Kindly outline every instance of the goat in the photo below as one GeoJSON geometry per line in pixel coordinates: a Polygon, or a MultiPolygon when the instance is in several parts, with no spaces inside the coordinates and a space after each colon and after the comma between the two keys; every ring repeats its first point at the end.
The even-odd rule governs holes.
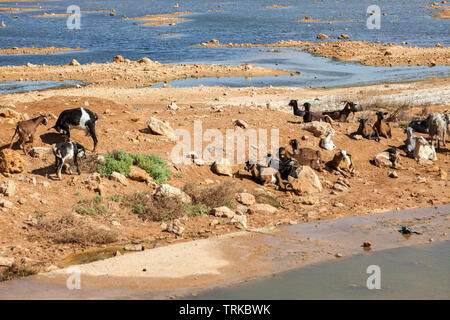
{"type": "Polygon", "coordinates": [[[357,112],[356,104],[352,102],[346,101],[343,109],[338,111],[335,111],[323,112],[322,115],[328,115],[331,119],[336,120],[340,122],[347,122],[348,116],[351,114],[349,113],[353,113],[357,112]]]}
{"type": "Polygon", "coordinates": [[[411,127],[407,127],[405,130],[406,134],[407,134],[407,138],[404,142],[404,149],[407,154],[411,154],[413,153],[415,149],[416,141],[418,138],[419,137],[413,134],[413,130],[411,127]]]}
{"type": "Polygon", "coordinates": [[[429,144],[427,140],[423,137],[418,137],[416,141],[416,143],[414,151],[414,158],[416,161],[427,160],[437,160],[436,152],[435,151],[434,146],[429,144]]]}
{"type": "Polygon", "coordinates": [[[427,117],[428,123],[428,127],[431,143],[432,145],[434,136],[436,136],[436,147],[439,152],[440,149],[440,142],[441,138],[445,148],[446,144],[446,140],[447,124],[446,118],[443,114],[439,113],[432,113],[427,117]]]}
{"type": "Polygon", "coordinates": [[[291,100],[288,105],[292,107],[293,107],[293,113],[296,117],[297,116],[303,117],[305,113],[305,111],[299,109],[297,100],[291,100]]]}
{"type": "Polygon", "coordinates": [[[283,147],[279,147],[279,160],[283,161],[289,158],[293,158],[297,161],[298,165],[307,165],[316,170],[321,171],[322,169],[321,152],[310,148],[299,148],[298,140],[293,139],[288,143],[292,146],[293,153],[291,154],[283,147]]]}
{"type": "Polygon", "coordinates": [[[23,150],[26,155],[27,153],[25,146],[26,142],[31,144],[30,148],[31,148],[34,140],[34,135],[37,129],[40,124],[47,125],[48,121],[45,115],[40,114],[38,117],[28,120],[20,121],[16,124],[16,128],[13,136],[10,143],[9,148],[11,148],[13,144],[14,139],[17,133],[19,136],[19,140],[20,146],[23,150]]]}
{"type": "MultiPolygon", "coordinates": [[[[55,156],[55,161],[56,173],[59,179],[62,180],[61,173],[63,167],[66,161],[72,160],[76,167],[78,175],[82,174],[81,173],[78,164],[78,158],[86,159],[87,156],[85,148],[82,145],[75,141],[65,142],[54,144],[52,145],[52,149],[55,156]]],[[[70,174],[72,174],[72,170],[69,165],[70,174]]]]}
{"type": "Polygon", "coordinates": [[[322,121],[330,123],[331,127],[333,125],[333,121],[330,116],[326,115],[319,114],[317,113],[311,112],[311,107],[310,103],[306,102],[305,104],[304,102],[305,113],[303,117],[303,119],[305,123],[315,121],[322,121]]]}
{"type": "Polygon", "coordinates": [[[335,170],[341,174],[345,177],[347,177],[347,176],[344,171],[350,172],[349,173],[353,176],[355,171],[353,165],[353,163],[351,159],[352,156],[349,154],[344,150],[340,150],[335,154],[333,158],[327,165],[333,170],[335,170]]]}
{"type": "Polygon", "coordinates": [[[374,124],[373,127],[376,131],[379,136],[386,138],[392,138],[391,129],[390,125],[384,119],[384,117],[389,113],[385,112],[379,111],[375,114],[377,115],[377,120],[374,124]]]}
{"type": "Polygon", "coordinates": [[[319,144],[320,147],[326,150],[332,150],[336,148],[336,147],[331,139],[332,135],[333,137],[335,133],[333,129],[332,129],[328,131],[325,137],[321,138],[319,144]]]}
{"type": "Polygon", "coordinates": [[[74,109],[64,110],[59,116],[55,125],[48,130],[54,129],[58,132],[66,135],[70,142],[70,130],[73,128],[86,131],[86,136],[91,136],[93,140],[94,144],[93,152],[95,152],[96,147],[98,142],[95,131],[95,125],[98,120],[98,115],[95,113],[85,108],[76,108],[74,109]]]}
{"type": "Polygon", "coordinates": [[[413,131],[421,133],[428,133],[428,118],[424,120],[415,120],[411,121],[408,125],[408,127],[411,127],[413,131]]]}
{"type": "Polygon", "coordinates": [[[251,173],[254,181],[262,185],[268,183],[272,183],[277,184],[284,189],[285,187],[282,181],[279,171],[273,168],[260,165],[253,159],[249,159],[245,164],[245,170],[251,173]]]}
{"type": "Polygon", "coordinates": [[[392,147],[385,151],[380,153],[376,154],[373,159],[373,163],[375,166],[383,168],[384,167],[395,168],[399,168],[400,155],[395,147],[392,147]]]}

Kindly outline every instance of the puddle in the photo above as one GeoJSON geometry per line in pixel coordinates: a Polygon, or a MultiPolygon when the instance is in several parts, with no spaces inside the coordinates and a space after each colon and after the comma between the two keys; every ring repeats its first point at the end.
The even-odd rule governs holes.
{"type": "Polygon", "coordinates": [[[0,81],[0,94],[23,93],[23,92],[44,90],[52,88],[64,88],[73,87],[77,85],[87,85],[81,81],[71,80],[66,80],[64,81],[0,81]]]}
{"type": "Polygon", "coordinates": [[[194,297],[194,299],[223,300],[253,299],[257,300],[266,299],[422,299],[450,299],[450,278],[448,272],[450,268],[450,240],[441,243],[431,244],[388,250],[367,254],[362,254],[349,258],[279,274],[266,278],[252,281],[236,286],[206,292],[194,297]],[[368,289],[366,283],[369,276],[366,269],[373,264],[380,267],[381,289],[368,289]]]}

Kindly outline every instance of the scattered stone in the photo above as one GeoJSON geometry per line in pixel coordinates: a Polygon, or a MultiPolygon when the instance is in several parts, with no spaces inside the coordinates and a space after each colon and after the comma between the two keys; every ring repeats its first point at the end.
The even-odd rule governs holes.
{"type": "Polygon", "coordinates": [[[274,214],[278,212],[278,209],[268,204],[253,204],[248,210],[249,213],[252,214],[274,214]]]}
{"type": "Polygon", "coordinates": [[[71,66],[80,66],[80,64],[77,60],[73,59],[69,64],[71,66]]]}
{"type": "Polygon", "coordinates": [[[14,206],[12,202],[8,200],[2,199],[0,199],[0,207],[5,208],[14,208],[14,206]]]}
{"type": "Polygon", "coordinates": [[[234,125],[245,129],[246,127],[247,129],[248,125],[244,120],[234,120],[233,123],[234,125]]]}
{"type": "Polygon", "coordinates": [[[232,176],[233,174],[232,172],[232,168],[228,160],[229,159],[224,158],[222,159],[214,162],[211,167],[211,170],[215,173],[219,175],[232,176]]]}
{"type": "Polygon", "coordinates": [[[114,181],[116,181],[122,184],[123,185],[128,185],[128,182],[125,176],[124,175],[117,172],[113,172],[110,176],[109,178],[114,181]]]}
{"type": "Polygon", "coordinates": [[[318,39],[330,39],[328,35],[327,37],[327,35],[323,33],[319,33],[316,37],[318,39]]]}
{"type": "Polygon", "coordinates": [[[245,193],[240,193],[236,195],[236,200],[242,204],[245,205],[251,205],[255,203],[256,201],[255,197],[252,194],[248,193],[243,192],[245,193]]]}
{"type": "Polygon", "coordinates": [[[156,62],[154,62],[150,59],[146,57],[142,57],[144,58],[139,59],[137,62],[141,64],[153,64],[156,62]]]}
{"type": "Polygon", "coordinates": [[[364,248],[371,248],[371,242],[367,241],[365,241],[362,246],[364,248]]]}
{"type": "Polygon", "coordinates": [[[123,56],[119,55],[118,55],[114,57],[113,60],[115,63],[119,63],[124,62],[124,60],[123,56]]]}
{"type": "Polygon", "coordinates": [[[215,219],[210,222],[210,226],[214,226],[219,224],[220,223],[219,220],[215,219]]]}
{"type": "Polygon", "coordinates": [[[16,187],[15,183],[11,180],[5,180],[0,186],[0,193],[4,195],[9,197],[14,195],[16,191],[16,187]]]}
{"type": "Polygon", "coordinates": [[[339,253],[337,253],[336,252],[335,257],[339,258],[343,257],[343,254],[339,253]]]}
{"type": "Polygon", "coordinates": [[[137,181],[142,182],[152,181],[152,178],[149,173],[148,173],[144,170],[136,166],[131,166],[129,175],[128,176],[129,179],[137,181]]]}
{"type": "Polygon", "coordinates": [[[181,190],[177,188],[167,184],[163,184],[158,187],[156,191],[155,196],[172,197],[176,197],[180,199],[183,203],[191,203],[192,199],[185,193],[181,190]]]}
{"type": "Polygon", "coordinates": [[[232,223],[240,224],[244,229],[247,229],[247,216],[245,215],[235,215],[231,220],[232,223]]]}
{"type": "Polygon", "coordinates": [[[21,120],[23,119],[23,115],[20,113],[16,111],[9,108],[3,107],[0,110],[0,118],[3,118],[17,120],[21,120]]]}
{"type": "Polygon", "coordinates": [[[153,134],[161,135],[163,136],[172,137],[174,131],[168,122],[151,117],[148,121],[148,127],[153,134]]]}
{"type": "Polygon", "coordinates": [[[298,203],[306,205],[314,205],[318,203],[318,198],[314,196],[299,196],[298,198],[293,201],[296,203],[298,203]]]}
{"type": "Polygon", "coordinates": [[[179,110],[179,108],[176,104],[175,102],[171,102],[167,107],[168,110],[179,110]]]}
{"type": "Polygon", "coordinates": [[[10,257],[1,257],[0,255],[0,266],[3,267],[11,267],[14,263],[14,258],[10,257]]]}
{"type": "Polygon", "coordinates": [[[9,149],[5,149],[0,152],[0,172],[3,173],[21,173],[24,169],[24,160],[20,154],[16,151],[8,148],[9,149]]]}
{"type": "Polygon", "coordinates": [[[223,207],[218,207],[213,209],[212,212],[213,215],[217,217],[221,217],[232,218],[235,216],[235,212],[233,211],[229,208],[225,206],[221,206],[223,207]]]}
{"type": "Polygon", "coordinates": [[[389,177],[392,178],[398,178],[398,175],[396,171],[393,171],[389,173],[389,177]]]}
{"type": "Polygon", "coordinates": [[[124,246],[124,250],[127,251],[144,251],[144,247],[140,244],[128,244],[124,246]]]}
{"type": "Polygon", "coordinates": [[[184,227],[182,225],[180,220],[179,219],[175,219],[175,220],[169,223],[168,224],[166,230],[167,231],[175,234],[179,236],[181,236],[182,235],[184,231],[184,227]]]}
{"type": "Polygon", "coordinates": [[[356,134],[351,137],[355,140],[362,140],[363,139],[362,135],[358,134],[356,134]]]}
{"type": "Polygon", "coordinates": [[[350,39],[350,36],[346,34],[340,34],[342,35],[338,36],[338,39],[350,39]]]}
{"type": "Polygon", "coordinates": [[[116,256],[121,256],[122,254],[121,255],[120,251],[116,250],[113,254],[113,256],[118,257],[116,256]]]}
{"type": "Polygon", "coordinates": [[[341,203],[336,203],[332,205],[335,207],[343,207],[345,206],[341,203]]]}
{"type": "Polygon", "coordinates": [[[305,130],[310,132],[316,137],[320,137],[326,135],[327,132],[333,128],[331,126],[328,122],[312,121],[313,122],[303,123],[300,125],[300,129],[305,130]]]}

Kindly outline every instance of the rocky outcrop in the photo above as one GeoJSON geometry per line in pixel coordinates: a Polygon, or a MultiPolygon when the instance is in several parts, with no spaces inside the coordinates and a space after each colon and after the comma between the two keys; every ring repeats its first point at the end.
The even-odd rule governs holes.
{"type": "Polygon", "coordinates": [[[232,168],[228,160],[229,159],[221,159],[220,161],[216,161],[212,164],[211,169],[213,172],[220,175],[231,176],[233,175],[232,170],[232,168]]]}
{"type": "Polygon", "coordinates": [[[114,181],[116,181],[122,184],[123,185],[128,185],[128,182],[125,176],[124,175],[117,172],[113,172],[110,176],[109,178],[114,181]]]}
{"type": "Polygon", "coordinates": [[[251,214],[273,214],[278,212],[278,209],[268,204],[255,204],[251,206],[248,211],[251,214]]]}
{"type": "Polygon", "coordinates": [[[242,204],[245,205],[252,205],[256,202],[255,198],[252,194],[243,192],[244,193],[238,193],[236,196],[236,200],[242,204]]]}
{"type": "Polygon", "coordinates": [[[3,173],[19,173],[23,172],[24,168],[24,160],[20,154],[18,152],[11,149],[5,149],[0,152],[0,172],[3,173]]]}
{"type": "Polygon", "coordinates": [[[233,211],[229,208],[225,206],[221,206],[223,207],[218,207],[213,209],[212,212],[213,215],[217,217],[221,217],[232,218],[235,216],[235,212],[233,211]]]}
{"type": "Polygon", "coordinates": [[[307,166],[301,166],[296,170],[297,178],[293,178],[292,176],[288,176],[288,180],[292,187],[292,189],[296,195],[301,195],[312,194],[317,193],[322,191],[322,186],[320,181],[317,175],[311,167],[307,166]]]}
{"type": "Polygon", "coordinates": [[[170,197],[174,197],[179,198],[181,202],[186,203],[191,203],[192,199],[185,193],[181,190],[177,188],[167,184],[162,184],[162,185],[158,187],[156,191],[155,196],[170,197]]]}

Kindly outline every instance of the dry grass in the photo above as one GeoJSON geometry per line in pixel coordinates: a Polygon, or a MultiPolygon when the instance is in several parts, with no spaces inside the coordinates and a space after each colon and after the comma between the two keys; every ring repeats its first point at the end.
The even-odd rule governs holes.
{"type": "Polygon", "coordinates": [[[94,154],[89,154],[86,159],[80,160],[78,161],[81,172],[91,174],[97,172],[98,162],[97,158],[98,156],[94,154]]]}
{"type": "Polygon", "coordinates": [[[95,227],[90,223],[74,216],[73,214],[66,214],[61,217],[40,222],[37,227],[39,232],[38,236],[46,239],[50,239],[55,243],[74,243],[83,245],[98,244],[106,244],[114,242],[118,240],[118,232],[103,228],[95,227]]]}
{"type": "Polygon", "coordinates": [[[183,209],[184,204],[176,197],[166,197],[152,196],[145,192],[139,192],[127,197],[126,201],[126,205],[132,208],[133,211],[144,219],[148,219],[152,221],[164,221],[176,219],[181,217],[185,215],[185,211],[183,209]]]}
{"type": "Polygon", "coordinates": [[[5,281],[11,280],[16,278],[29,276],[37,273],[37,271],[29,268],[29,267],[13,264],[11,267],[5,268],[2,271],[0,268],[0,282],[5,281]]]}
{"type": "Polygon", "coordinates": [[[214,208],[222,206],[234,207],[235,203],[234,204],[235,194],[239,191],[234,183],[230,182],[221,183],[223,184],[207,187],[199,187],[192,184],[187,184],[183,187],[183,191],[187,194],[192,198],[194,204],[200,205],[204,205],[209,208],[214,208]]]}

